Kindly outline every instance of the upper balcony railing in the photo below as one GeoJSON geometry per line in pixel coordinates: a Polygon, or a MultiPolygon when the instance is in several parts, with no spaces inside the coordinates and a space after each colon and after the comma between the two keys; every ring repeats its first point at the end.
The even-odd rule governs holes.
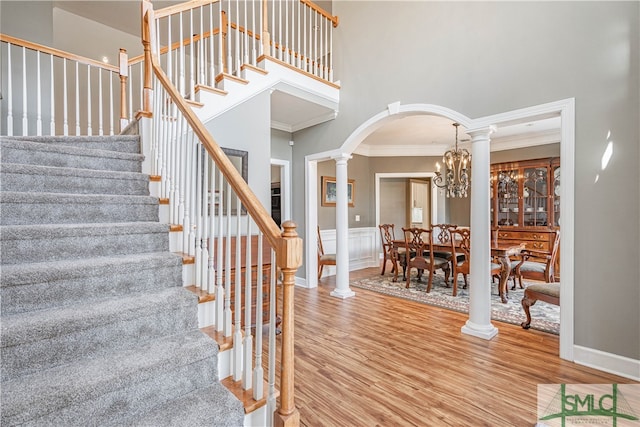
{"type": "MultiPolygon", "coordinates": [[[[161,65],[182,96],[192,98],[199,85],[213,87],[225,76],[242,77],[242,66],[259,66],[262,58],[269,57],[322,81],[333,82],[332,45],[334,28],[339,20],[308,0],[221,0],[215,1],[193,0],[156,11],[155,30],[161,65]]],[[[130,59],[122,48],[117,67],[0,33],[0,52],[2,63],[0,133],[4,135],[100,135],[119,134],[135,117],[136,112],[145,110],[144,103],[142,55],[130,59]]]]}

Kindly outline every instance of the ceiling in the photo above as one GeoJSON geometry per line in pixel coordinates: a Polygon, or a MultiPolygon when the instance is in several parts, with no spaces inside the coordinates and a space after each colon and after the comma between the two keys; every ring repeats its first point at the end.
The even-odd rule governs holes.
{"type": "MultiPolygon", "coordinates": [[[[356,149],[356,153],[369,156],[410,155],[440,155],[455,144],[455,129],[452,120],[439,116],[422,114],[403,117],[387,124],[378,129],[368,136],[356,149]]],[[[560,143],[560,116],[555,116],[519,123],[515,123],[499,127],[491,134],[491,151],[498,151],[522,147],[555,143],[560,143]]],[[[458,133],[459,146],[469,149],[470,145],[470,138],[465,128],[461,126],[458,133]]]]}

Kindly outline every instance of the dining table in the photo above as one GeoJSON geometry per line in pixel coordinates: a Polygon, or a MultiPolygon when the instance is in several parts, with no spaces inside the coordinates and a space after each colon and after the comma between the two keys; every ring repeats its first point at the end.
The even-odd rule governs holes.
{"type": "MultiPolygon", "coordinates": [[[[517,256],[525,249],[525,243],[521,243],[498,241],[491,239],[491,257],[497,260],[501,267],[500,272],[499,286],[498,287],[499,297],[502,303],[507,303],[508,299],[507,283],[512,270],[510,257],[517,256]]],[[[451,243],[432,243],[431,245],[433,252],[446,252],[451,253],[451,243]]],[[[405,240],[393,240],[394,249],[405,248],[405,240]]],[[[397,280],[398,269],[396,267],[394,281],[397,280]]]]}

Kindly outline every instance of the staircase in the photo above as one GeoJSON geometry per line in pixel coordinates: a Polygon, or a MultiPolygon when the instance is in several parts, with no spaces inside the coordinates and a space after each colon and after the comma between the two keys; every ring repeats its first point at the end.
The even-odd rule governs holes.
{"type": "Polygon", "coordinates": [[[169,253],[169,225],[158,223],[158,199],[149,196],[148,177],[140,173],[142,157],[137,136],[110,137],[0,137],[1,165],[0,173],[1,323],[1,425],[164,426],[243,425],[243,405],[220,383],[217,368],[218,345],[197,328],[197,297],[182,287],[182,258],[169,253]]]}

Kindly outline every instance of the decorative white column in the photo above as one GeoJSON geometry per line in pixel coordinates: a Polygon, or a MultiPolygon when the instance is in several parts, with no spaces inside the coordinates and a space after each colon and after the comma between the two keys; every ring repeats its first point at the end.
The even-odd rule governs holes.
{"type": "Polygon", "coordinates": [[[472,137],[471,154],[471,203],[470,226],[471,233],[469,303],[469,318],[462,328],[460,332],[489,340],[499,332],[491,323],[491,285],[490,262],[491,257],[490,228],[490,150],[489,146],[490,138],[493,128],[476,129],[466,132],[472,137]]]}
{"type": "Polygon", "coordinates": [[[348,233],[348,182],[347,163],[351,156],[346,154],[341,154],[332,158],[336,161],[336,287],[329,295],[344,299],[356,295],[349,287],[349,256],[348,233]]]}

